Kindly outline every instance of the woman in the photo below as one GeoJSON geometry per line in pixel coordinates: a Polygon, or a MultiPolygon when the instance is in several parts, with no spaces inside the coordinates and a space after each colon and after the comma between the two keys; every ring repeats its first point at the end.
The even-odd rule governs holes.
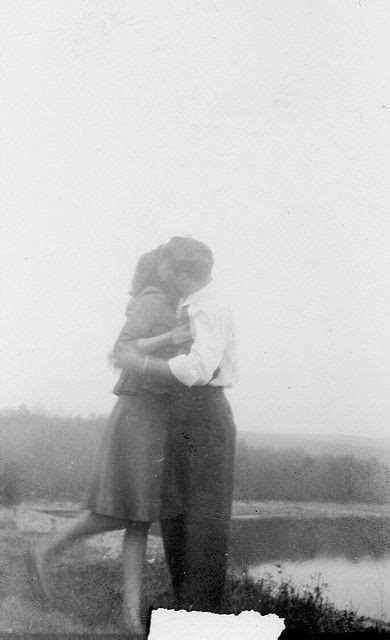
{"type": "MultiPolygon", "coordinates": [[[[44,596],[50,592],[50,561],[68,546],[83,537],[117,529],[125,529],[123,544],[123,617],[126,627],[134,634],[143,634],[140,606],[141,583],[148,531],[152,521],[174,517],[181,513],[181,505],[177,490],[173,469],[164,468],[165,449],[170,405],[169,389],[163,385],[150,387],[139,377],[123,370],[113,391],[118,397],[95,458],[91,483],[85,505],[89,512],[35,555],[29,554],[29,573],[34,590],[44,596]]],[[[131,298],[126,311],[127,320],[114,347],[114,357],[124,353],[128,344],[134,345],[144,354],[153,352],[162,357],[169,358],[176,354],[177,345],[190,339],[189,326],[174,328],[177,294],[158,279],[159,248],[142,256],[138,262],[132,283],[131,298]]]]}

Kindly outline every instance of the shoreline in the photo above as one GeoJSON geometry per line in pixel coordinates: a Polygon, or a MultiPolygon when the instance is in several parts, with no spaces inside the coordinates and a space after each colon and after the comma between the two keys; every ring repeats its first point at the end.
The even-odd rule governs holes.
{"type": "MultiPolygon", "coordinates": [[[[356,503],[327,502],[279,501],[271,500],[257,501],[253,500],[247,501],[240,500],[233,502],[232,515],[232,520],[249,519],[290,518],[300,519],[353,517],[358,518],[390,518],[390,504],[356,503]]],[[[26,508],[51,517],[69,518],[77,515],[83,511],[81,503],[76,501],[60,500],[28,500],[21,503],[17,509],[26,508]]]]}
{"type": "MultiPolygon", "coordinates": [[[[9,593],[2,606],[3,623],[16,632],[22,632],[27,629],[47,633],[68,630],[94,629],[98,634],[109,628],[114,630],[117,617],[112,612],[120,609],[120,564],[121,532],[108,533],[93,537],[68,554],[56,571],[56,577],[60,590],[59,609],[47,616],[33,605],[29,594],[23,567],[23,550],[27,543],[49,536],[61,519],[63,527],[67,525],[71,516],[80,512],[80,507],[75,503],[48,502],[32,503],[21,505],[15,514],[12,509],[3,509],[0,520],[0,536],[3,546],[3,580],[10,581],[11,590],[5,583],[3,588],[9,593]],[[61,506],[68,517],[58,515],[61,506]],[[44,509],[35,511],[33,507],[40,507],[44,509]]],[[[387,621],[358,615],[352,610],[338,609],[328,601],[324,593],[316,592],[315,585],[310,591],[302,592],[290,583],[284,581],[278,587],[270,580],[255,580],[246,574],[236,577],[230,572],[228,583],[227,611],[236,613],[249,609],[258,609],[263,615],[271,611],[282,617],[289,616],[291,631],[300,624],[327,629],[349,630],[378,629],[389,632],[390,626],[387,621]]],[[[162,542],[158,536],[150,535],[148,543],[146,595],[153,605],[171,607],[170,583],[163,557],[162,542]]]]}

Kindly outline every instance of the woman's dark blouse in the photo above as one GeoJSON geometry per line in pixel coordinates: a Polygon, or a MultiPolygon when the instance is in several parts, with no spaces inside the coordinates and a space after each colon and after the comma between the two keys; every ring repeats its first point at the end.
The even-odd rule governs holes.
{"type": "MultiPolygon", "coordinates": [[[[154,337],[170,331],[176,325],[175,311],[168,301],[164,293],[157,287],[150,286],[146,288],[138,295],[131,298],[126,309],[127,320],[115,344],[114,348],[125,352],[129,342],[142,338],[154,337]]],[[[132,394],[144,391],[151,391],[155,393],[166,393],[169,389],[161,384],[154,383],[149,387],[139,374],[123,370],[118,381],[113,390],[115,395],[132,394]]],[[[174,345],[169,345],[155,351],[153,355],[161,358],[168,359],[176,355],[178,348],[174,345]]]]}

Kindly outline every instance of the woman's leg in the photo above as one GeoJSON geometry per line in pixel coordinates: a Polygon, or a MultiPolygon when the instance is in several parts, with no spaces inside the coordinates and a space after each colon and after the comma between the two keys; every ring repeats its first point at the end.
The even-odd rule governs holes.
{"type": "Polygon", "coordinates": [[[52,540],[38,549],[36,553],[36,561],[37,569],[43,590],[48,594],[50,591],[50,572],[49,563],[57,555],[62,552],[70,545],[88,536],[114,530],[123,529],[126,527],[126,523],[118,518],[96,514],[90,512],[80,517],[76,522],[71,524],[65,531],[59,534],[52,540]]]}
{"type": "Polygon", "coordinates": [[[123,541],[123,616],[125,625],[135,633],[141,633],[143,629],[141,621],[141,594],[142,576],[145,559],[147,539],[150,523],[144,522],[135,522],[126,529],[123,541]]]}

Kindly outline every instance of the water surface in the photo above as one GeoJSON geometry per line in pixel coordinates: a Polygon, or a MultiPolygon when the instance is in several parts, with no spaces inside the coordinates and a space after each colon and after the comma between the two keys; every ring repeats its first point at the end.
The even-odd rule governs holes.
{"type": "Polygon", "coordinates": [[[330,601],[340,608],[351,606],[361,615],[390,621],[390,519],[378,517],[360,517],[354,516],[306,518],[275,517],[239,519],[232,523],[231,559],[234,567],[246,566],[253,577],[259,578],[270,575],[277,580],[289,579],[295,585],[303,588],[310,585],[327,583],[326,593],[330,601]]]}

